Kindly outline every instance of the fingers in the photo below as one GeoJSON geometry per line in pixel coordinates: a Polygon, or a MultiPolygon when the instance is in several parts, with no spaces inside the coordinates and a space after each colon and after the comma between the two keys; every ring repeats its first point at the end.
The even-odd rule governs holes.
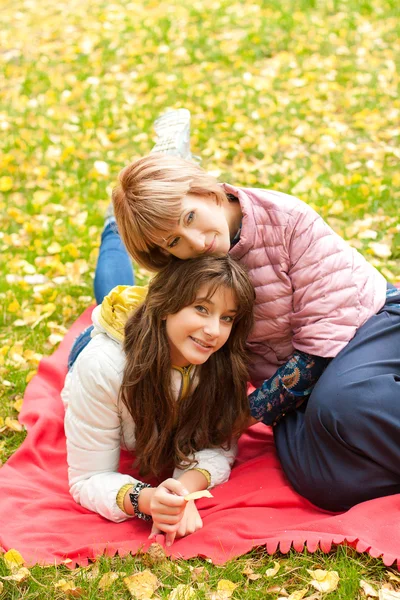
{"type": "Polygon", "coordinates": [[[166,546],[168,547],[172,545],[175,540],[176,534],[176,532],[166,533],[166,546]]]}
{"type": "Polygon", "coordinates": [[[166,480],[158,487],[163,487],[167,489],[170,493],[175,494],[178,496],[185,496],[189,494],[188,490],[182,485],[182,483],[175,479],[171,478],[170,478],[166,480]]]}
{"type": "Polygon", "coordinates": [[[153,523],[153,524],[150,535],[149,535],[148,539],[152,539],[156,537],[158,534],[162,533],[160,529],[153,523]]]}

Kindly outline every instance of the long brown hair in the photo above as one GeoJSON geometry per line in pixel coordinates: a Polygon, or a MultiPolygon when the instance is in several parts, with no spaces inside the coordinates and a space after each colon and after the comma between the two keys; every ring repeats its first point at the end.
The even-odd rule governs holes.
{"type": "Polygon", "coordinates": [[[145,302],[130,317],[126,325],[124,347],[126,362],[120,396],[135,422],[136,453],[141,473],[158,475],[165,466],[184,466],[194,462],[187,458],[196,451],[206,448],[223,446],[228,448],[232,439],[242,432],[248,420],[249,410],[246,390],[248,378],[245,343],[253,323],[253,307],[255,294],[245,269],[228,256],[222,257],[204,256],[184,261],[174,260],[151,280],[145,302]],[[195,302],[198,291],[204,285],[208,286],[208,293],[210,298],[218,287],[225,286],[234,292],[237,304],[237,312],[228,341],[203,364],[196,368],[196,386],[184,398],[175,400],[171,388],[171,367],[170,351],[165,325],[165,316],[176,313],[195,302]]]}
{"type": "Polygon", "coordinates": [[[171,257],[158,247],[157,241],[163,233],[168,234],[179,219],[183,198],[188,194],[203,196],[212,195],[218,205],[227,199],[223,188],[216,179],[197,164],[178,157],[158,153],[154,153],[133,162],[120,172],[118,183],[112,194],[115,215],[120,234],[129,253],[137,263],[153,271],[158,271],[169,263],[171,257]]]}

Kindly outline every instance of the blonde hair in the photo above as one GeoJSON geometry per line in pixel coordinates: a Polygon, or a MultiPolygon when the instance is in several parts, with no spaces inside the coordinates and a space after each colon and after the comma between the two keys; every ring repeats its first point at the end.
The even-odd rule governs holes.
{"type": "Polygon", "coordinates": [[[120,172],[118,183],[112,194],[115,215],[120,234],[129,253],[137,263],[155,272],[167,265],[171,257],[157,245],[164,234],[168,234],[175,228],[180,216],[183,198],[188,194],[203,196],[213,194],[218,205],[222,203],[226,197],[224,190],[216,179],[195,163],[180,158],[157,153],[153,153],[130,164],[120,172]]]}

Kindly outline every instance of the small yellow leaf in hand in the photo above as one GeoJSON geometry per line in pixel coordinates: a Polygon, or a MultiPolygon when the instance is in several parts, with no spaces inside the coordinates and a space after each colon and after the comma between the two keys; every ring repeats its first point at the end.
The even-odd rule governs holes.
{"type": "Polygon", "coordinates": [[[172,590],[168,596],[168,600],[191,600],[196,598],[196,592],[193,587],[187,584],[179,584],[176,588],[172,590]]]}
{"type": "Polygon", "coordinates": [[[11,430],[16,432],[20,432],[24,430],[24,427],[18,420],[14,419],[9,418],[11,417],[6,417],[5,422],[6,427],[11,430]]]}
{"type": "Polygon", "coordinates": [[[213,497],[211,493],[207,490],[200,490],[202,491],[193,492],[185,496],[184,499],[187,501],[195,500],[206,497],[207,498],[211,498],[213,497]]]}
{"type": "Polygon", "coordinates": [[[23,565],[25,561],[21,555],[18,551],[14,549],[10,549],[9,551],[4,554],[3,558],[6,565],[11,571],[14,571],[19,569],[19,567],[23,565]]]}
{"type": "Polygon", "coordinates": [[[314,578],[310,583],[319,591],[325,593],[330,593],[336,589],[339,581],[339,576],[338,572],[334,571],[328,571],[319,569],[313,570],[306,570],[314,578]]]}
{"type": "Polygon", "coordinates": [[[109,588],[115,580],[119,578],[119,577],[118,573],[112,572],[108,572],[110,573],[105,573],[101,578],[98,584],[99,589],[101,590],[105,590],[109,588]]]}
{"type": "Polygon", "coordinates": [[[301,600],[303,599],[308,590],[308,588],[302,588],[299,590],[297,590],[289,595],[288,598],[288,600],[301,600]]]}
{"type": "Polygon", "coordinates": [[[267,577],[271,577],[275,576],[278,572],[280,568],[280,566],[279,562],[275,561],[274,562],[274,567],[269,569],[267,569],[265,574],[267,577]]]}
{"type": "Polygon", "coordinates": [[[370,597],[378,597],[378,593],[369,583],[364,580],[360,579],[360,586],[365,594],[370,597]]]}
{"type": "Polygon", "coordinates": [[[136,598],[138,600],[148,600],[159,586],[159,582],[157,578],[150,570],[146,569],[146,570],[124,578],[123,580],[129,591],[132,597],[136,598]]]}
{"type": "Polygon", "coordinates": [[[22,567],[17,570],[14,570],[12,575],[8,576],[4,576],[0,579],[13,581],[19,583],[20,583],[26,580],[30,575],[30,571],[25,567],[22,567]]]}

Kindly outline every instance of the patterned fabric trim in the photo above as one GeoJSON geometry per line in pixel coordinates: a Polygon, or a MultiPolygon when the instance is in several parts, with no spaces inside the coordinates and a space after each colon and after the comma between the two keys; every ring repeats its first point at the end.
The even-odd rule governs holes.
{"type": "Polygon", "coordinates": [[[331,359],[320,357],[297,351],[289,360],[277,370],[274,376],[264,382],[261,387],[257,389],[249,395],[250,410],[253,417],[267,425],[275,425],[286,413],[296,409],[302,402],[308,398],[319,378],[331,359]]]}

